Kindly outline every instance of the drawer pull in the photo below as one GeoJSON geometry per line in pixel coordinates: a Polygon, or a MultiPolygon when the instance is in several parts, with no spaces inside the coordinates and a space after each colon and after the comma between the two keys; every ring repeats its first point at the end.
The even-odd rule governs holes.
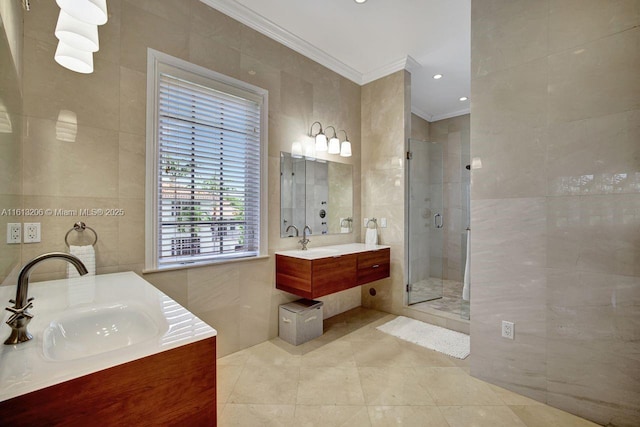
{"type": "Polygon", "coordinates": [[[282,319],[283,323],[291,323],[291,320],[284,317],[282,319]]]}
{"type": "Polygon", "coordinates": [[[312,316],[304,320],[304,323],[307,323],[313,320],[317,319],[317,316],[312,316]]]}
{"type": "Polygon", "coordinates": [[[371,267],[373,268],[379,268],[379,264],[376,264],[371,267]]]}

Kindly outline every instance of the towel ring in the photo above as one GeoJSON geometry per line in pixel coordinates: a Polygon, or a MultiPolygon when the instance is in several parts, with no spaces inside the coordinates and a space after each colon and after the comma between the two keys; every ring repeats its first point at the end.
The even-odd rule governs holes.
{"type": "Polygon", "coordinates": [[[92,228],[88,226],[83,222],[81,221],[77,221],[73,226],[66,234],[64,239],[67,247],[70,247],[68,240],[68,238],[69,234],[73,231],[80,232],[84,232],[85,229],[92,231],[95,237],[94,241],[92,244],[94,247],[98,240],[98,236],[96,231],[92,228]]]}
{"type": "Polygon", "coordinates": [[[370,228],[375,229],[377,228],[377,220],[376,218],[372,218],[370,219],[369,219],[366,225],[366,228],[370,228]],[[374,223],[373,227],[369,227],[369,226],[372,221],[374,223]]]}

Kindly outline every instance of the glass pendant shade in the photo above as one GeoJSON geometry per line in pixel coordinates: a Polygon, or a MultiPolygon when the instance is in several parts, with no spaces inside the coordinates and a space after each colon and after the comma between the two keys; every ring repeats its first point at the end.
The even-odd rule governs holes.
{"type": "Polygon", "coordinates": [[[327,138],[325,134],[321,132],[316,135],[315,140],[315,148],[317,152],[323,152],[327,151],[328,147],[327,146],[327,138]]]}
{"type": "Polygon", "coordinates": [[[339,154],[340,152],[340,143],[338,138],[334,136],[334,137],[329,140],[328,151],[329,154],[339,154]]]}
{"type": "Polygon", "coordinates": [[[344,140],[346,141],[343,141],[341,146],[340,155],[342,157],[351,157],[352,155],[351,144],[348,140],[344,140]]]}
{"type": "Polygon", "coordinates": [[[59,7],[64,11],[75,18],[89,24],[98,25],[102,25],[106,23],[108,19],[106,0],[56,0],[59,7]]]}
{"type": "Polygon", "coordinates": [[[77,49],[68,45],[61,41],[58,44],[54,57],[55,61],[62,66],[73,71],[86,74],[93,72],[93,56],[92,52],[77,49]]]}
{"type": "Polygon", "coordinates": [[[99,50],[99,45],[98,30],[96,25],[86,23],[75,18],[61,9],[55,31],[55,36],[67,45],[80,50],[91,52],[95,52],[99,50]]]}

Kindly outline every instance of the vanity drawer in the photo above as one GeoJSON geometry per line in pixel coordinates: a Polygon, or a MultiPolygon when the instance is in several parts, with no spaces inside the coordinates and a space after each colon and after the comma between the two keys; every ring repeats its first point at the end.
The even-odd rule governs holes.
{"type": "Polygon", "coordinates": [[[359,285],[390,277],[390,249],[385,249],[358,254],[357,284],[359,285]]]}
{"type": "Polygon", "coordinates": [[[353,254],[313,260],[312,272],[313,278],[313,294],[314,298],[326,295],[356,286],[357,268],[357,255],[353,254]]]}

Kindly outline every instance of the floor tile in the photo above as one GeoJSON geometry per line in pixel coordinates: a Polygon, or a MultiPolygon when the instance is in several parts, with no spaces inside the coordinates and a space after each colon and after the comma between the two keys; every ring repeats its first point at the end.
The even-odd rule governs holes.
{"type": "Polygon", "coordinates": [[[236,383],[226,403],[289,404],[296,404],[296,394],[300,368],[296,367],[268,366],[252,366],[246,365],[236,383]]]}
{"type": "Polygon", "coordinates": [[[347,341],[338,340],[323,346],[317,349],[305,354],[301,358],[301,366],[306,367],[356,367],[356,362],[353,353],[352,345],[347,341]]]}
{"type": "Polygon", "coordinates": [[[364,400],[363,393],[357,368],[321,367],[301,367],[296,400],[297,404],[318,405],[330,405],[334,404],[345,405],[364,404],[364,400]]]}
{"type": "Polygon", "coordinates": [[[332,405],[316,406],[318,405],[297,405],[295,415],[295,427],[325,427],[329,426],[342,427],[367,427],[371,426],[368,411],[366,406],[354,406],[332,405]]]}
{"type": "Polygon", "coordinates": [[[217,398],[217,403],[222,404],[226,403],[239,377],[244,368],[243,366],[227,365],[220,366],[217,366],[217,380],[216,384],[217,398]]]}
{"type": "Polygon", "coordinates": [[[531,405],[544,405],[543,403],[521,395],[511,391],[495,385],[491,384],[489,386],[496,395],[502,400],[504,404],[509,405],[518,405],[522,406],[531,405]]]}
{"type": "Polygon", "coordinates": [[[441,406],[486,405],[505,405],[491,389],[488,384],[475,378],[471,377],[465,372],[459,368],[416,368],[417,375],[421,381],[423,381],[437,405],[441,406]]]}
{"type": "Polygon", "coordinates": [[[246,404],[226,404],[221,414],[218,414],[218,427],[245,427],[252,426],[285,427],[294,426],[295,405],[268,405],[246,404]]]}
{"type": "Polygon", "coordinates": [[[439,406],[440,410],[450,427],[527,427],[507,406],[439,406]]]}
{"type": "Polygon", "coordinates": [[[369,406],[368,408],[371,425],[375,427],[388,427],[392,426],[415,427],[450,427],[437,407],[431,406],[369,406]]]}
{"type": "Polygon", "coordinates": [[[361,382],[366,404],[371,405],[436,405],[428,391],[425,384],[416,376],[415,368],[363,367],[358,369],[359,370],[361,382]]]}
{"type": "Polygon", "coordinates": [[[599,425],[560,410],[546,405],[539,405],[537,406],[510,406],[510,408],[524,423],[528,427],[595,427],[599,425]]]}

